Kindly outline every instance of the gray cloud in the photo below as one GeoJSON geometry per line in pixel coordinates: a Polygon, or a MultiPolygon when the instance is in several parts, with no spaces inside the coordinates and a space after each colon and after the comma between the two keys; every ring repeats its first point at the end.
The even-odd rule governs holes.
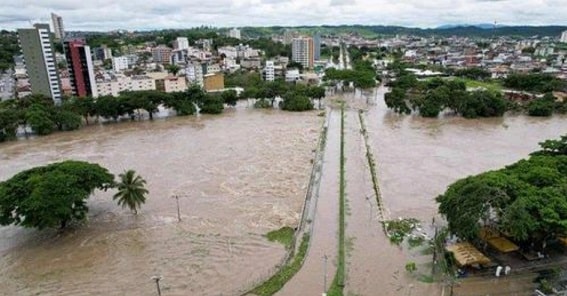
{"type": "Polygon", "coordinates": [[[567,25],[567,19],[563,16],[567,8],[567,0],[437,0],[433,1],[413,0],[396,1],[386,0],[208,0],[161,0],[139,1],[91,0],[26,0],[22,1],[0,0],[0,28],[13,29],[20,27],[29,27],[28,20],[49,22],[51,11],[61,15],[68,30],[156,29],[161,28],[185,28],[203,25],[221,26],[316,25],[361,24],[394,25],[432,27],[449,23],[490,23],[495,22],[512,25],[529,24],[543,25],[548,24],[567,25]]]}

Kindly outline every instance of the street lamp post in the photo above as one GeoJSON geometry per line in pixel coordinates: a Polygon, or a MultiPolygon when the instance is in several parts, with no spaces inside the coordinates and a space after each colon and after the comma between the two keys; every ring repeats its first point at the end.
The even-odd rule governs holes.
{"type": "Polygon", "coordinates": [[[323,256],[324,262],[324,270],[323,287],[323,294],[327,293],[326,292],[327,286],[327,264],[328,258],[326,254],[323,256]]]}
{"type": "Polygon", "coordinates": [[[153,276],[151,279],[155,281],[158,294],[158,296],[161,296],[161,293],[159,281],[163,278],[160,276],[153,276]]]}
{"type": "Polygon", "coordinates": [[[179,203],[178,195],[176,195],[174,196],[176,200],[177,210],[178,222],[182,221],[181,220],[180,212],[179,203]]]}

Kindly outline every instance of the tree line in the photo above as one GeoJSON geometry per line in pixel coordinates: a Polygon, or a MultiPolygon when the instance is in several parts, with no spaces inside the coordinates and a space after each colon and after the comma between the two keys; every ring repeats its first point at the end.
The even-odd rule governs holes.
{"type": "Polygon", "coordinates": [[[502,116],[509,108],[509,103],[501,94],[484,90],[479,90],[471,92],[467,91],[465,83],[461,81],[449,80],[445,80],[438,78],[420,82],[413,74],[405,74],[398,77],[396,81],[392,82],[392,90],[384,96],[387,107],[398,113],[409,114],[413,112],[417,112],[424,117],[437,117],[443,110],[447,109],[466,118],[502,116]]]}
{"type": "Polygon", "coordinates": [[[90,119],[102,117],[108,120],[118,121],[122,117],[126,116],[132,119],[141,118],[141,111],[145,111],[151,120],[158,110],[158,106],[162,105],[176,111],[177,116],[193,115],[199,107],[201,113],[214,114],[219,114],[223,112],[224,104],[234,106],[238,99],[236,92],[231,90],[220,93],[205,93],[199,86],[193,86],[182,92],[166,93],[158,91],[131,91],[121,92],[119,96],[102,96],[97,98],[87,97],[80,98],[74,97],[64,99],[61,104],[56,105],[51,98],[41,95],[31,95],[23,98],[5,101],[0,104],[0,142],[15,138],[19,127],[29,127],[35,133],[39,135],[47,135],[57,130],[62,131],[76,130],[82,126],[83,122],[88,125],[90,119]]]}
{"type": "Polygon", "coordinates": [[[540,143],[541,150],[535,152],[527,159],[521,160],[502,169],[487,172],[459,180],[449,186],[445,193],[435,198],[439,205],[439,211],[447,220],[450,232],[461,238],[474,241],[478,239],[479,230],[483,227],[495,228],[525,248],[530,248],[535,245],[540,251],[550,242],[558,238],[567,236],[567,134],[559,139],[555,140],[548,140],[540,143]]]}
{"type": "MultiPolygon", "coordinates": [[[[567,102],[557,101],[552,94],[548,93],[542,97],[534,99],[525,104],[515,103],[506,99],[500,92],[485,90],[467,91],[465,82],[456,80],[435,78],[419,82],[414,75],[398,69],[400,73],[396,79],[390,83],[391,91],[384,96],[387,107],[398,113],[405,114],[416,112],[425,117],[437,117],[442,111],[447,110],[466,118],[489,117],[501,116],[508,110],[522,110],[531,116],[549,116],[555,112],[562,113],[567,112],[567,102]]],[[[461,76],[479,78],[485,76],[482,71],[457,71],[461,76]]]]}
{"type": "Polygon", "coordinates": [[[120,206],[129,208],[137,215],[137,211],[146,200],[146,196],[149,192],[145,187],[146,181],[132,170],[128,170],[119,175],[118,181],[115,181],[115,176],[106,169],[97,164],[80,161],[68,160],[62,162],[36,167],[20,172],[9,179],[0,183],[0,225],[18,225],[29,228],[65,228],[69,222],[85,220],[89,209],[86,201],[95,189],[107,191],[106,190],[114,188],[118,189],[113,198],[120,206]]]}
{"type": "Polygon", "coordinates": [[[225,81],[226,86],[235,87],[241,87],[245,90],[239,95],[241,99],[252,98],[257,99],[254,105],[257,108],[268,108],[279,107],[274,105],[276,98],[281,96],[282,100],[280,107],[284,110],[291,111],[305,111],[314,109],[313,101],[317,99],[320,104],[325,95],[325,88],[320,86],[306,85],[294,82],[286,82],[280,78],[273,81],[266,81],[262,79],[260,73],[254,72],[239,71],[227,75],[225,81]]]}

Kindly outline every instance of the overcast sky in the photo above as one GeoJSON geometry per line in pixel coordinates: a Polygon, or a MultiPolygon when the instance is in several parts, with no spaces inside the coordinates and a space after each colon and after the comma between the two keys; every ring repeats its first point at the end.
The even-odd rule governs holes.
{"type": "Polygon", "coordinates": [[[30,26],[30,22],[50,22],[50,13],[55,12],[63,17],[66,30],[92,30],[186,28],[203,25],[219,27],[242,26],[300,25],[345,24],[396,25],[418,27],[434,27],[445,24],[459,24],[496,23],[510,25],[567,25],[567,0],[121,0],[0,0],[0,29],[12,29],[30,26]]]}

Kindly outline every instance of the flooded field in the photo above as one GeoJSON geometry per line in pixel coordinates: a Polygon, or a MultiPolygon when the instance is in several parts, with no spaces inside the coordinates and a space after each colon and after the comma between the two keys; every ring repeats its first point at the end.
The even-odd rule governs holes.
{"type": "Polygon", "coordinates": [[[377,93],[376,106],[371,107],[367,117],[369,134],[378,166],[379,179],[385,204],[391,218],[411,216],[429,222],[438,210],[434,198],[445,191],[447,186],[458,179],[493,169],[498,169],[524,158],[539,148],[538,142],[548,139],[556,139],[567,133],[567,116],[556,115],[549,118],[539,118],[520,115],[511,115],[501,118],[467,119],[459,117],[448,117],[437,119],[429,119],[416,116],[400,116],[388,110],[383,99],[384,88],[380,88],[377,93]]]}
{"type": "Polygon", "coordinates": [[[131,295],[156,295],[155,283],[149,278],[155,275],[162,275],[161,287],[165,295],[234,295],[268,276],[285,254],[282,245],[269,242],[261,235],[285,225],[296,225],[300,213],[311,168],[311,161],[323,119],[314,113],[295,114],[276,111],[262,111],[240,108],[226,111],[222,116],[205,116],[113,124],[86,127],[79,131],[8,143],[0,144],[1,181],[24,169],[66,159],[76,159],[99,163],[116,175],[126,169],[134,169],[147,180],[150,194],[138,217],[119,207],[111,199],[113,192],[97,192],[89,200],[89,220],[87,224],[73,227],[62,233],[7,227],[0,227],[0,286],[6,295],[77,295],[82,294],[131,295]],[[182,221],[178,222],[174,195],[178,195],[182,221]]]}

